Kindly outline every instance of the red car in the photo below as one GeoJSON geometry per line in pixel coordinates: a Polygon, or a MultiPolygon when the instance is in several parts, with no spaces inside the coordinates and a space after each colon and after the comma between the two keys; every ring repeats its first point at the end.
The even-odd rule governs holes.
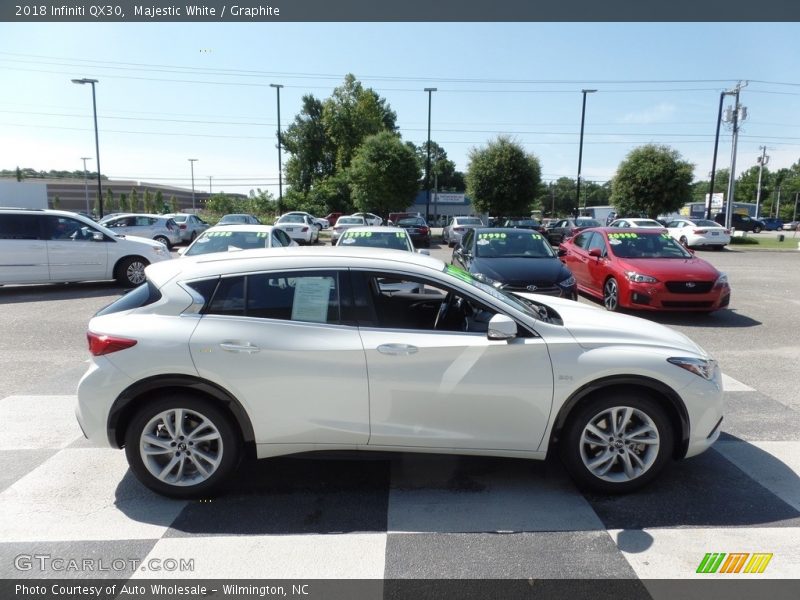
{"type": "Polygon", "coordinates": [[[710,312],[728,306],[730,301],[730,288],[726,276],[706,261],[697,257],[670,236],[666,231],[640,228],[624,229],[603,227],[587,229],[561,244],[559,251],[562,260],[576,278],[579,292],[601,299],[608,310],[613,311],[623,308],[650,310],[710,312]]]}
{"type": "Polygon", "coordinates": [[[339,217],[343,215],[343,213],[339,212],[330,212],[325,218],[328,222],[329,223],[329,227],[333,227],[336,223],[339,217]]]}

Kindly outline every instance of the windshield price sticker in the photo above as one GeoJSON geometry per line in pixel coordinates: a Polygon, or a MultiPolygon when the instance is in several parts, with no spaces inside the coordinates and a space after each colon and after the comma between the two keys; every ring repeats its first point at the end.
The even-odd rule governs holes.
{"type": "Polygon", "coordinates": [[[348,231],[343,235],[347,238],[355,238],[370,237],[372,236],[372,232],[356,232],[348,231]]]}
{"type": "Polygon", "coordinates": [[[220,231],[216,232],[210,232],[208,233],[208,237],[230,237],[232,236],[232,232],[228,231],[220,231]]]}
{"type": "Polygon", "coordinates": [[[541,234],[537,233],[532,233],[531,236],[534,239],[543,239],[543,237],[541,234]]]}
{"type": "Polygon", "coordinates": [[[629,233],[609,233],[608,236],[611,239],[635,239],[639,238],[639,235],[635,233],[629,233]]]}
{"type": "Polygon", "coordinates": [[[478,239],[490,239],[488,240],[497,239],[505,239],[508,235],[505,233],[482,233],[478,235],[478,239]]]}

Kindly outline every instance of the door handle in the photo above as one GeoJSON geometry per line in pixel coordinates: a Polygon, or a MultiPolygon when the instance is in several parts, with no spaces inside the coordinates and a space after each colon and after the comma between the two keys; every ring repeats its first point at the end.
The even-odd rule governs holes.
{"type": "Polygon", "coordinates": [[[415,346],[404,344],[384,344],[377,347],[378,352],[388,355],[410,355],[418,352],[418,348],[415,346]]]}
{"type": "Polygon", "coordinates": [[[242,344],[238,344],[229,342],[219,343],[221,349],[228,352],[237,353],[250,353],[248,354],[256,353],[260,351],[260,347],[248,343],[242,344]]]}

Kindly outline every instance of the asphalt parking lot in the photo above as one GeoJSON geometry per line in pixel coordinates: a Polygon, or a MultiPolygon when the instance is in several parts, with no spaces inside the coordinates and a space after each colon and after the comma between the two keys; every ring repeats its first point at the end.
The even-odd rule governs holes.
{"type": "MultiPolygon", "coordinates": [[[[788,578],[800,576],[800,366],[800,252],[730,251],[697,253],[728,274],[733,294],[730,308],[708,316],[689,314],[640,314],[686,333],[717,357],[725,374],[727,410],[723,436],[710,452],[671,467],[662,479],[641,492],[621,498],[579,494],[558,465],[513,460],[392,455],[360,460],[273,459],[245,465],[228,494],[209,503],[171,501],[154,496],[128,473],[122,452],[91,447],[83,440],[72,415],[76,384],[87,366],[86,323],[93,314],[124,291],[113,283],[5,287],[0,289],[0,421],[8,432],[0,447],[0,577],[86,577],[80,573],[21,571],[13,559],[23,553],[43,552],[58,555],[194,559],[197,577],[517,578],[540,577],[653,578],[692,577],[705,552],[766,552],[775,554],[764,577],[788,578]]],[[[431,255],[450,261],[451,249],[433,246],[431,255]]],[[[186,573],[158,573],[157,577],[183,577],[186,573]]]]}

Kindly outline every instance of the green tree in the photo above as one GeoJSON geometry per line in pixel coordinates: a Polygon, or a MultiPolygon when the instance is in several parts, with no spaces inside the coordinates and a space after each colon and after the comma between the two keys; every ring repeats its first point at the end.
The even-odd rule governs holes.
{"type": "Polygon", "coordinates": [[[104,203],[104,213],[106,214],[115,212],[114,201],[114,195],[113,190],[109,187],[106,188],[104,203]]]}
{"type": "Polygon", "coordinates": [[[126,212],[130,212],[128,201],[128,197],[126,193],[121,193],[119,201],[119,211],[124,213],[126,212]]]}
{"type": "Polygon", "coordinates": [[[306,195],[315,183],[335,173],[335,148],[326,134],[323,119],[323,102],[312,95],[306,95],[302,97],[303,107],[292,123],[283,134],[282,141],[284,148],[290,155],[285,167],[286,182],[294,189],[306,195]]]}
{"type": "Polygon", "coordinates": [[[420,170],[414,153],[393,132],[385,131],[366,138],[354,155],[348,173],[351,184],[354,205],[361,210],[386,215],[390,212],[406,209],[412,202],[418,190],[420,170]]]}
{"type": "Polygon", "coordinates": [[[139,197],[138,192],[136,188],[132,188],[131,193],[129,198],[130,212],[136,213],[141,211],[139,204],[139,197]]]}
{"type": "Polygon", "coordinates": [[[158,190],[155,195],[154,202],[155,212],[161,214],[169,212],[169,208],[166,204],[164,200],[163,193],[161,190],[158,190]]]}
{"type": "Polygon", "coordinates": [[[170,209],[172,213],[178,213],[179,211],[179,206],[178,199],[173,194],[170,198],[170,209]]]}
{"type": "MultiPolygon", "coordinates": [[[[445,150],[436,141],[431,141],[431,166],[430,183],[431,189],[436,189],[437,184],[440,191],[464,191],[464,174],[456,170],[455,163],[448,158],[445,150]]],[[[427,163],[427,141],[418,146],[409,141],[405,144],[414,151],[422,174],[420,185],[421,190],[426,189],[424,176],[427,163]]]]}
{"type": "Polygon", "coordinates": [[[661,214],[676,212],[692,197],[692,182],[694,165],[682,160],[678,152],[666,146],[649,144],[632,150],[619,166],[613,181],[611,201],[619,213],[636,215],[643,213],[655,219],[661,214]]]}
{"type": "Polygon", "coordinates": [[[206,203],[206,208],[208,211],[222,215],[236,212],[235,208],[234,200],[222,191],[209,197],[206,203]]]}
{"type": "Polygon", "coordinates": [[[486,148],[479,149],[475,148],[470,151],[470,160],[466,177],[466,190],[474,205],[479,211],[495,215],[521,215],[529,212],[534,202],[541,177],[541,169],[538,158],[525,152],[521,145],[504,136],[499,136],[496,141],[490,142],[486,148]]]}
{"type": "Polygon", "coordinates": [[[95,215],[102,216],[104,216],[100,214],[100,198],[99,193],[95,192],[95,194],[93,206],[93,212],[95,215]]]}
{"type": "Polygon", "coordinates": [[[396,114],[390,107],[386,101],[370,88],[364,88],[352,73],[345,77],[343,84],[335,88],[331,96],[324,102],[322,116],[326,135],[335,149],[335,164],[337,171],[348,168],[356,151],[366,137],[384,131],[396,131],[396,114]]]}
{"type": "Polygon", "coordinates": [[[16,180],[17,182],[21,182],[23,178],[22,172],[21,171],[19,167],[17,165],[15,173],[16,180]]]}
{"type": "Polygon", "coordinates": [[[60,197],[57,195],[55,195],[52,202],[53,209],[57,210],[60,209],[60,197]]]}

